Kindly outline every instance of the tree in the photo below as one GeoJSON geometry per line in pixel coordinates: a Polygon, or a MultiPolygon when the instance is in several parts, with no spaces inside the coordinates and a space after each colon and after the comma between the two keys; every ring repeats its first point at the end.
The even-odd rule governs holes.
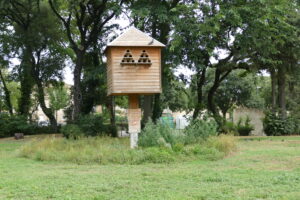
{"type": "Polygon", "coordinates": [[[69,103],[70,97],[69,99],[69,95],[67,91],[67,90],[63,84],[59,84],[49,88],[48,91],[49,100],[50,104],[50,108],[55,111],[56,121],[57,119],[57,111],[61,109],[64,109],[69,103]]]}
{"type": "Polygon", "coordinates": [[[227,114],[229,110],[233,109],[234,106],[239,106],[252,107],[253,105],[257,106],[261,102],[256,103],[254,102],[259,100],[260,99],[255,99],[251,97],[255,94],[256,90],[255,80],[252,74],[248,74],[241,70],[235,70],[226,77],[222,82],[218,88],[215,97],[215,103],[222,113],[224,119],[226,119],[226,114],[227,114]]]}
{"type": "Polygon", "coordinates": [[[281,32],[285,30],[291,33],[293,29],[286,24],[286,20],[284,14],[289,9],[290,1],[262,1],[258,2],[246,1],[210,1],[192,2],[181,7],[181,14],[175,28],[173,43],[175,49],[181,49],[180,58],[188,64],[197,74],[198,99],[193,117],[196,117],[202,101],[202,88],[205,78],[205,70],[209,68],[214,69],[214,77],[210,88],[207,94],[207,108],[213,115],[218,122],[222,123],[215,101],[216,94],[220,85],[233,70],[240,69],[259,69],[263,64],[270,63],[275,63],[279,60],[273,57],[278,51],[278,45],[285,42],[284,38],[288,37],[281,32]]]}
{"type": "MultiPolygon", "coordinates": [[[[31,58],[32,54],[31,45],[33,41],[31,35],[31,31],[30,29],[34,21],[37,17],[38,8],[40,4],[40,0],[5,0],[0,3],[1,8],[0,15],[5,19],[6,25],[5,27],[6,29],[12,26],[14,27],[14,29],[22,30],[24,35],[20,56],[21,58],[21,62],[19,72],[19,78],[21,85],[21,97],[19,103],[19,110],[20,114],[27,116],[29,115],[30,105],[30,96],[32,92],[33,85],[33,81],[31,71],[32,67],[31,62],[31,58]]],[[[12,32],[8,30],[5,32],[9,33],[12,32]]]]}
{"type": "Polygon", "coordinates": [[[162,84],[163,90],[162,94],[157,94],[153,96],[144,96],[144,103],[143,107],[144,111],[143,121],[146,121],[150,116],[154,122],[161,116],[163,109],[163,99],[168,99],[168,97],[162,97],[167,94],[166,86],[170,83],[170,79],[173,75],[171,69],[170,58],[171,56],[169,52],[169,38],[171,30],[172,25],[177,17],[178,19],[178,13],[175,11],[177,6],[179,6],[181,1],[179,0],[164,1],[156,0],[140,0],[138,1],[131,1],[131,4],[129,5],[130,11],[130,15],[134,25],[141,29],[141,30],[150,34],[154,38],[166,45],[167,47],[162,50],[162,84]]]}
{"type": "Polygon", "coordinates": [[[84,64],[84,59],[88,51],[97,44],[98,38],[112,27],[106,24],[115,16],[119,15],[123,1],[109,1],[105,0],[101,1],[87,0],[89,1],[83,0],[59,1],[49,0],[49,3],[54,13],[62,23],[64,27],[67,38],[68,38],[69,46],[72,50],[74,55],[72,58],[75,64],[73,74],[74,74],[73,109],[72,116],[73,120],[76,120],[81,112],[82,98],[81,81],[82,71],[84,64]]]}
{"type": "Polygon", "coordinates": [[[31,95],[33,87],[36,86],[37,96],[38,102],[46,116],[49,118],[53,130],[57,130],[57,123],[52,110],[45,104],[45,93],[44,88],[48,86],[50,82],[62,79],[62,70],[64,66],[65,56],[63,45],[63,40],[60,27],[57,19],[51,15],[51,11],[47,2],[43,1],[18,1],[9,1],[8,7],[5,7],[5,15],[10,21],[14,29],[12,36],[16,42],[9,45],[14,47],[15,54],[18,55],[21,51],[21,65],[17,66],[19,73],[19,79],[21,83],[21,90],[20,113],[28,116],[31,105],[31,95]],[[27,22],[20,21],[18,15],[26,18],[27,22]],[[18,13],[18,8],[22,10],[22,13],[18,13]],[[23,102],[27,102],[26,106],[23,102]]]}
{"type": "Polygon", "coordinates": [[[13,115],[13,108],[11,100],[11,93],[8,87],[5,75],[3,72],[4,71],[1,67],[0,65],[0,83],[2,83],[3,90],[4,92],[5,100],[5,104],[8,109],[9,113],[11,114],[9,115],[13,115]]]}

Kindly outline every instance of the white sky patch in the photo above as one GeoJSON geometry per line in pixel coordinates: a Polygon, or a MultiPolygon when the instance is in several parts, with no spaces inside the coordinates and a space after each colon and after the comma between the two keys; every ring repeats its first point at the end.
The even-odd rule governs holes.
{"type": "Polygon", "coordinates": [[[196,73],[195,72],[195,71],[192,70],[185,66],[181,65],[180,65],[175,69],[174,70],[175,77],[176,75],[177,77],[181,74],[183,74],[189,81],[191,77],[191,76],[196,73]]]}

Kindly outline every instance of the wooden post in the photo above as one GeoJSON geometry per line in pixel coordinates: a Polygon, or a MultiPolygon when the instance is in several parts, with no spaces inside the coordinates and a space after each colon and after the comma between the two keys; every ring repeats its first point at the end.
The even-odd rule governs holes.
{"type": "Polygon", "coordinates": [[[131,94],[133,95],[129,95],[129,99],[128,116],[128,128],[130,136],[130,147],[133,148],[137,147],[138,138],[138,134],[141,130],[141,110],[139,107],[139,96],[136,94],[131,94]]]}

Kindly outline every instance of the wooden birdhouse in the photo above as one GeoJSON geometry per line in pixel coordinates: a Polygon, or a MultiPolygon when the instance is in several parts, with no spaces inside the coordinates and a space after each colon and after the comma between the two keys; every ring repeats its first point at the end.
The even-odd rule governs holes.
{"type": "Polygon", "coordinates": [[[150,94],[161,93],[161,48],[166,46],[137,29],[132,27],[117,38],[107,45],[106,53],[107,59],[107,69],[108,91],[108,95],[117,95],[140,94],[150,94]]]}
{"type": "Polygon", "coordinates": [[[108,95],[128,95],[129,97],[128,122],[131,141],[131,147],[135,147],[137,144],[137,135],[140,130],[141,109],[139,107],[138,96],[143,95],[161,93],[162,89],[161,82],[161,49],[166,46],[139,30],[133,27],[131,27],[117,38],[107,45],[106,51],[107,61],[107,75],[108,95]]]}

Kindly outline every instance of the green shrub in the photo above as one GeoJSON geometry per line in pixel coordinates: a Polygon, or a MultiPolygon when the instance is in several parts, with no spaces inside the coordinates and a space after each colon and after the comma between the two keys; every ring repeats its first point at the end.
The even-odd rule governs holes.
{"type": "Polygon", "coordinates": [[[76,123],[83,132],[82,133],[86,136],[95,136],[108,135],[110,130],[109,126],[104,124],[104,120],[102,116],[97,114],[88,114],[90,115],[86,115],[80,116],[76,123]]]}
{"type": "Polygon", "coordinates": [[[207,139],[208,137],[217,135],[217,123],[213,120],[202,120],[196,119],[198,120],[194,120],[185,128],[184,132],[185,136],[185,144],[187,144],[198,143],[207,139]]]}
{"type": "Polygon", "coordinates": [[[28,123],[25,117],[24,116],[16,115],[11,116],[8,114],[4,113],[0,113],[0,137],[9,137],[14,135],[14,133],[18,133],[18,132],[26,134],[33,134],[35,129],[35,125],[33,124],[28,123]]]}
{"type": "Polygon", "coordinates": [[[61,132],[64,136],[65,137],[68,139],[78,139],[84,135],[83,131],[81,129],[78,125],[74,124],[68,124],[66,125],[61,128],[61,132]]]}
{"type": "Polygon", "coordinates": [[[233,122],[229,121],[225,121],[221,127],[219,131],[222,133],[227,134],[239,135],[239,133],[237,127],[233,122]]]}
{"type": "Polygon", "coordinates": [[[240,136],[249,136],[254,129],[254,127],[251,123],[250,125],[250,122],[251,121],[248,115],[245,119],[245,120],[242,119],[244,118],[240,118],[236,126],[237,128],[237,130],[240,136]],[[243,120],[244,121],[244,125],[243,122],[243,120]]]}
{"type": "Polygon", "coordinates": [[[288,117],[284,119],[280,118],[281,117],[271,112],[267,112],[265,115],[265,117],[263,120],[263,125],[265,134],[269,136],[275,136],[286,135],[295,134],[297,133],[298,125],[299,121],[296,119],[292,117],[288,117]]]}
{"type": "Polygon", "coordinates": [[[173,131],[169,126],[161,124],[161,123],[154,124],[150,119],[146,124],[144,128],[139,135],[138,145],[142,147],[155,147],[153,146],[162,147],[169,147],[173,146],[176,142],[176,137],[173,133],[173,131]]]}

